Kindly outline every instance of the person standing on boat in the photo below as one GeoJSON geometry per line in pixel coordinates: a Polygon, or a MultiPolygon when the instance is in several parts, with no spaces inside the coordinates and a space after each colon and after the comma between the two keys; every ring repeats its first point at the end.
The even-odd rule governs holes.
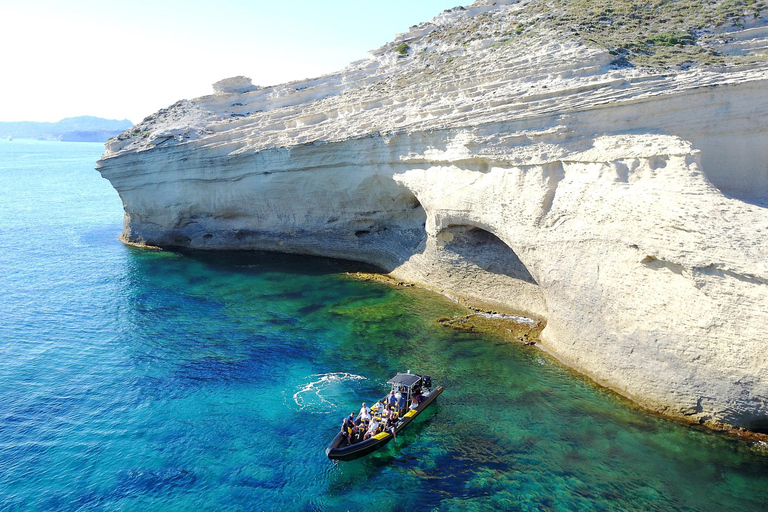
{"type": "Polygon", "coordinates": [[[394,390],[393,389],[390,393],[388,400],[388,405],[391,407],[395,407],[397,403],[397,399],[396,399],[394,390]]]}
{"type": "Polygon", "coordinates": [[[397,408],[401,415],[402,415],[404,410],[406,406],[406,398],[404,394],[405,393],[400,392],[396,395],[397,401],[397,408]]]}
{"type": "Polygon", "coordinates": [[[348,418],[350,417],[345,417],[342,424],[341,429],[342,436],[346,439],[346,444],[349,445],[351,444],[351,438],[352,430],[355,424],[348,418]]]}

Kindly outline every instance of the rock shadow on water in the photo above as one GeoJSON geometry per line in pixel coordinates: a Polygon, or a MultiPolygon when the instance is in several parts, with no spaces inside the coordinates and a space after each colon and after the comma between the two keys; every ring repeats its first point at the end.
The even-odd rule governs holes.
{"type": "MultiPolygon", "coordinates": [[[[353,272],[381,272],[379,268],[369,264],[346,260],[340,260],[316,256],[258,251],[208,251],[180,250],[178,253],[201,262],[212,269],[234,271],[247,274],[291,274],[315,276],[353,272]]],[[[283,280],[283,276],[275,275],[274,280],[283,280]]]]}

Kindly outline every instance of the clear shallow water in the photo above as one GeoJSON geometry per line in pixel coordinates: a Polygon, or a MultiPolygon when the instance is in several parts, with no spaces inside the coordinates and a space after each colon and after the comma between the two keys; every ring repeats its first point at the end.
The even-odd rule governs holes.
{"type": "Polygon", "coordinates": [[[694,429],[645,413],[566,370],[534,348],[513,345],[491,336],[454,332],[436,325],[435,318],[458,310],[455,305],[421,291],[352,281],[339,274],[351,266],[333,261],[255,254],[184,255],[127,248],[117,241],[123,216],[118,195],[92,168],[103,147],[99,145],[0,140],[0,510],[404,510],[608,510],[765,511],[768,507],[768,455],[757,444],[694,429]],[[384,450],[359,461],[334,465],[322,453],[344,415],[385,392],[384,382],[397,371],[409,368],[430,374],[447,389],[435,406],[384,450]]]}

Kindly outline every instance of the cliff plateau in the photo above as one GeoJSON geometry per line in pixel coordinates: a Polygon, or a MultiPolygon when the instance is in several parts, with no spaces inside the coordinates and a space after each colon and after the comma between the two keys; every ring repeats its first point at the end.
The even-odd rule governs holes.
{"type": "Polygon", "coordinates": [[[255,249],[337,257],[374,263],[397,278],[547,321],[541,336],[544,347],[570,366],[647,407],[709,424],[768,431],[768,76],[768,23],[764,2],[671,2],[649,2],[641,9],[632,2],[528,1],[482,1],[439,14],[335,75],[263,88],[240,76],[215,83],[214,95],[177,102],[109,142],[97,168],[119,193],[126,211],[122,240],[131,244],[202,249],[255,249]]]}

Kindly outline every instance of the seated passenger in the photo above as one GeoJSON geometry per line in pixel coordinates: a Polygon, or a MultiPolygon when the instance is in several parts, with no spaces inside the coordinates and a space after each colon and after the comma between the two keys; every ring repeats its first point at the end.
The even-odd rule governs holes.
{"type": "Polygon", "coordinates": [[[370,423],[368,429],[364,435],[364,439],[367,439],[371,437],[376,434],[380,425],[380,423],[375,419],[373,419],[370,423]]]}
{"type": "Polygon", "coordinates": [[[367,407],[365,402],[363,402],[360,410],[357,417],[359,421],[366,421],[370,420],[371,414],[371,410],[367,407]]]}
{"type": "Polygon", "coordinates": [[[353,428],[351,439],[352,445],[362,441],[365,433],[365,426],[362,422],[361,424],[357,425],[353,428]]]}

